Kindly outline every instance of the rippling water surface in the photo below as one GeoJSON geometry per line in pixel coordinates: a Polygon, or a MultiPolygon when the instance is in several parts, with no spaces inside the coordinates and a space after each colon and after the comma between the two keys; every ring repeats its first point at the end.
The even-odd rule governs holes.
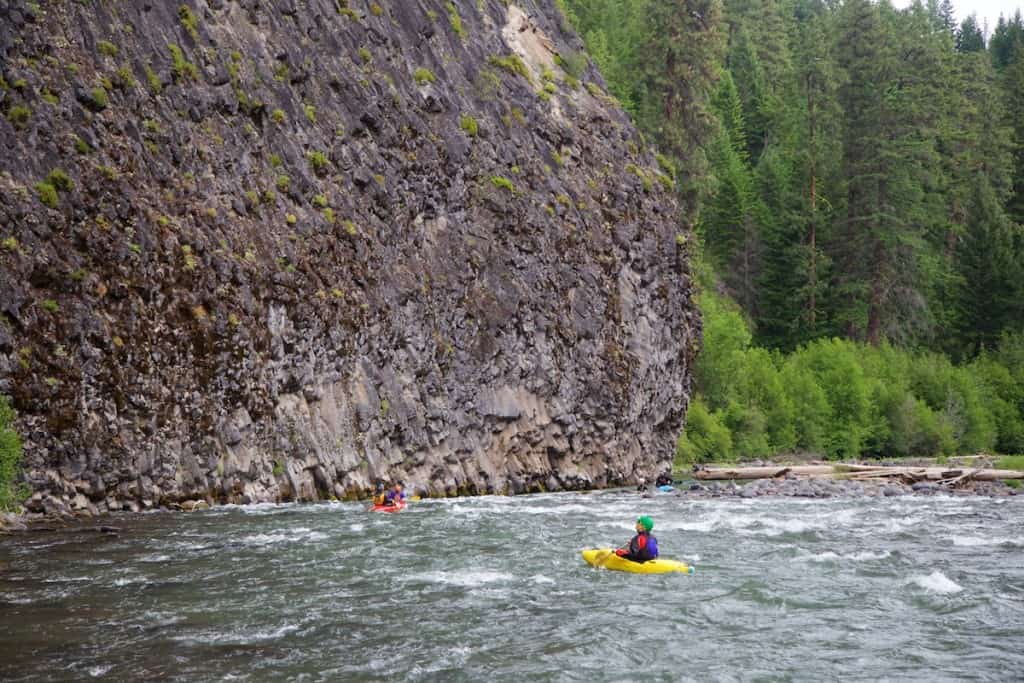
{"type": "Polygon", "coordinates": [[[425,500],[398,514],[369,513],[358,503],[231,507],[196,513],[156,513],[106,519],[119,534],[100,534],[94,525],[0,538],[0,679],[439,681],[810,680],[1020,680],[1024,671],[1024,499],[953,498],[692,500],[672,495],[643,500],[630,491],[425,500]],[[579,557],[580,548],[624,543],[640,513],[653,515],[662,554],[694,563],[695,575],[635,575],[589,568],[579,557]]]}

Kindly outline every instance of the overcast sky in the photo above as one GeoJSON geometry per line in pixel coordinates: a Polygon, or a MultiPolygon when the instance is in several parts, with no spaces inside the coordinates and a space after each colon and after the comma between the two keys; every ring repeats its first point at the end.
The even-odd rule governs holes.
{"type": "MultiPolygon", "coordinates": [[[[977,14],[978,22],[981,26],[987,19],[988,25],[987,35],[990,35],[995,28],[1000,14],[1010,19],[1019,8],[1024,14],[1024,0],[952,0],[958,22],[973,13],[977,14]]],[[[893,0],[894,6],[902,8],[910,5],[913,0],[893,0]]]]}

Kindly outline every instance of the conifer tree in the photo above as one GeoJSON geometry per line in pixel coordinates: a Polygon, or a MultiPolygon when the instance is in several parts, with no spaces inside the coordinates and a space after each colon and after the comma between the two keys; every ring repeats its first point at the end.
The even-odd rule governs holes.
{"type": "Polygon", "coordinates": [[[962,53],[977,52],[981,52],[985,50],[985,42],[983,34],[980,27],[978,26],[976,14],[972,14],[967,17],[961,23],[956,35],[956,47],[957,51],[962,53]]]}
{"type": "Polygon", "coordinates": [[[926,14],[897,15],[889,5],[876,6],[865,0],[851,0],[840,9],[841,36],[837,52],[848,79],[839,92],[846,123],[843,140],[846,193],[846,214],[839,226],[840,243],[833,245],[839,270],[837,281],[835,307],[845,334],[877,345],[884,339],[911,341],[925,333],[929,324],[927,289],[919,278],[926,274],[921,267],[927,262],[928,235],[937,219],[928,198],[928,175],[935,169],[934,135],[936,111],[928,101],[936,96],[935,56],[920,39],[929,35],[926,14]]]}
{"type": "Polygon", "coordinates": [[[647,93],[641,117],[654,132],[660,144],[676,161],[679,193],[684,208],[684,221],[694,221],[707,175],[706,143],[712,139],[717,124],[709,103],[724,48],[720,0],[648,0],[646,6],[647,30],[641,45],[640,55],[645,68],[643,80],[647,93]]]}

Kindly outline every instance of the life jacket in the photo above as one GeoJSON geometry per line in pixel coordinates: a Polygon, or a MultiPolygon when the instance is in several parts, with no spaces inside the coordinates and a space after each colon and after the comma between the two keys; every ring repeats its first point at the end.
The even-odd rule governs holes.
{"type": "Polygon", "coordinates": [[[384,497],[384,503],[390,505],[396,505],[400,502],[404,501],[406,497],[404,491],[397,493],[392,489],[388,490],[384,497]]]}
{"type": "Polygon", "coordinates": [[[626,557],[637,562],[644,562],[654,559],[658,556],[658,550],[656,538],[648,532],[640,532],[631,539],[629,546],[629,551],[626,557]]]}

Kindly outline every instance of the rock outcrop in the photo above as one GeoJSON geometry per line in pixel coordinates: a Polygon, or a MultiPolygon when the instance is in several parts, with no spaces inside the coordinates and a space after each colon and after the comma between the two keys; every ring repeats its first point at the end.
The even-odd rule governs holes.
{"type": "Polygon", "coordinates": [[[18,412],[33,510],[98,512],[194,502],[247,502],[365,495],[378,478],[397,478],[430,495],[591,488],[623,483],[665,467],[689,401],[691,365],[701,337],[687,255],[690,235],[678,233],[670,166],[648,149],[549,0],[347,0],[217,0],[36,3],[0,0],[0,393],[10,395],[18,412]]]}

